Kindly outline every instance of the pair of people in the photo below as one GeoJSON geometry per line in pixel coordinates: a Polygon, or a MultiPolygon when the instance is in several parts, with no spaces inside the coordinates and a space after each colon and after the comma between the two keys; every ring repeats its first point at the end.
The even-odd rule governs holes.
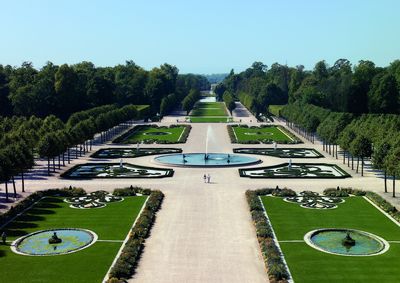
{"type": "Polygon", "coordinates": [[[209,175],[211,174],[207,174],[207,176],[205,173],[203,177],[204,183],[210,183],[211,176],[209,175]]]}

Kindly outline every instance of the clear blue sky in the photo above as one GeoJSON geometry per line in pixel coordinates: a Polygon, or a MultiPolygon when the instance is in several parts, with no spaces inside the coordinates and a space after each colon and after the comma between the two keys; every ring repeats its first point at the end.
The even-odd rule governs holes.
{"type": "Polygon", "coordinates": [[[261,61],[269,66],[276,62],[292,66],[302,64],[311,69],[317,61],[324,59],[331,65],[337,58],[346,58],[355,63],[362,59],[372,60],[379,66],[385,66],[394,60],[400,58],[400,0],[392,0],[218,0],[179,0],[49,0],[0,0],[0,64],[20,65],[24,61],[31,61],[39,69],[47,60],[57,64],[90,61],[99,66],[111,66],[131,60],[148,69],[166,62],[177,66],[181,72],[208,73],[228,72],[232,67],[238,72],[248,67],[255,61],[261,61]]]}

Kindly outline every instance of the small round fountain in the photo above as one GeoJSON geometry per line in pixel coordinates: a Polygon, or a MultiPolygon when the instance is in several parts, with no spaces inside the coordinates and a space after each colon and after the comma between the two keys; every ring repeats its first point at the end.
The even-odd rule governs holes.
{"type": "Polygon", "coordinates": [[[45,256],[65,254],[75,252],[90,246],[97,240],[97,236],[94,232],[84,229],[61,228],[63,229],[41,230],[22,237],[13,242],[11,248],[16,254],[35,256],[45,256]]]}
{"type": "Polygon", "coordinates": [[[367,232],[351,229],[346,229],[331,228],[327,229],[322,229],[314,230],[306,234],[304,238],[307,244],[316,249],[327,253],[346,256],[371,256],[385,253],[389,248],[389,243],[385,240],[378,236],[367,232]]]}

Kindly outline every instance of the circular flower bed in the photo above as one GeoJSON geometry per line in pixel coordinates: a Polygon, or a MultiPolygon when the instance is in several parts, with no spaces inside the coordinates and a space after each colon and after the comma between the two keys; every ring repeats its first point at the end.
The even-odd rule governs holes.
{"type": "Polygon", "coordinates": [[[389,249],[389,243],[379,236],[359,230],[349,229],[328,228],[326,229],[319,229],[308,232],[304,237],[305,242],[312,247],[320,251],[332,254],[347,256],[369,256],[383,254],[389,249]]]}
{"type": "Polygon", "coordinates": [[[300,204],[300,206],[305,208],[320,209],[330,209],[337,208],[337,204],[344,202],[344,199],[335,197],[331,197],[321,196],[317,193],[313,192],[306,191],[299,193],[299,195],[291,197],[286,197],[284,200],[288,202],[292,202],[300,204]]]}
{"type": "Polygon", "coordinates": [[[35,232],[22,237],[14,241],[11,246],[12,251],[18,254],[34,256],[45,256],[66,254],[78,251],[88,247],[96,241],[98,237],[94,232],[85,229],[65,228],[58,229],[44,230],[35,232]],[[49,239],[53,238],[54,232],[61,241],[58,243],[49,243],[49,239]]]}
{"type": "Polygon", "coordinates": [[[125,200],[121,197],[115,196],[105,191],[97,191],[88,194],[85,196],[68,198],[64,200],[67,202],[72,204],[69,206],[72,208],[86,209],[95,208],[100,208],[105,207],[107,203],[115,202],[125,200]]]}

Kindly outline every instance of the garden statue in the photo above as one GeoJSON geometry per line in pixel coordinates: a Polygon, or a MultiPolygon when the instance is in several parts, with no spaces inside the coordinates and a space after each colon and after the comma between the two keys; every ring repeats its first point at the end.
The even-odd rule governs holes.
{"type": "Polygon", "coordinates": [[[56,233],[55,231],[51,238],[50,237],[48,241],[50,245],[51,244],[58,244],[62,242],[62,239],[58,238],[57,234],[56,233]]]}
{"type": "Polygon", "coordinates": [[[355,245],[356,243],[356,241],[350,236],[350,232],[347,232],[346,236],[342,241],[342,245],[346,247],[347,248],[349,248],[355,245]]]}

